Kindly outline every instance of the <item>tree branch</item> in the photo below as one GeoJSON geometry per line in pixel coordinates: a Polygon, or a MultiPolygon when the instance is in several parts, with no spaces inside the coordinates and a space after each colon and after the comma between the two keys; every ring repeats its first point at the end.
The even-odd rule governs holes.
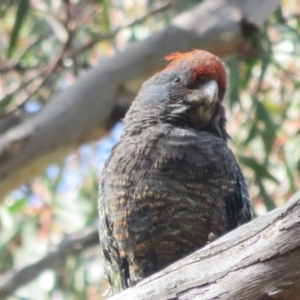
{"type": "Polygon", "coordinates": [[[81,252],[91,247],[99,244],[99,236],[97,231],[94,231],[83,237],[63,241],[56,251],[51,252],[40,260],[21,269],[13,274],[8,274],[1,276],[0,291],[0,299],[4,299],[16,291],[17,289],[26,284],[35,278],[47,269],[51,269],[55,270],[62,266],[65,262],[67,257],[71,255],[76,255],[81,252]]]}
{"type": "Polygon", "coordinates": [[[166,65],[163,59],[165,55],[175,51],[188,51],[195,48],[205,49],[224,58],[243,52],[248,43],[245,38],[242,20],[250,20],[257,26],[261,26],[265,19],[279,6],[280,0],[218,0],[214,1],[206,1],[173,19],[169,26],[145,40],[134,44],[85,74],[70,88],[53,97],[40,113],[16,126],[1,136],[0,144],[0,198],[4,197],[11,190],[40,173],[51,163],[62,160],[67,154],[83,143],[103,137],[108,131],[111,124],[111,117],[116,106],[128,106],[128,92],[135,93],[145,79],[166,65]]]}
{"type": "MultiPolygon", "coordinates": [[[[279,300],[283,299],[298,300],[300,291],[300,192],[297,192],[286,205],[276,209],[261,217],[225,235],[212,243],[175,263],[141,282],[135,286],[111,298],[111,300],[126,299],[162,299],[166,300],[193,299],[209,300],[213,299],[226,300],[279,300]]],[[[82,238],[66,241],[55,251],[50,253],[42,259],[35,263],[25,267],[14,274],[2,276],[0,286],[0,299],[4,299],[16,290],[36,277],[43,271],[47,269],[56,269],[61,266],[69,255],[75,255],[92,246],[97,245],[99,241],[98,233],[95,231],[82,238]]]]}
{"type": "Polygon", "coordinates": [[[156,299],[172,300],[183,299],[194,299],[209,300],[213,299],[226,300],[285,300],[298,300],[300,292],[300,193],[298,191],[287,204],[233,231],[198,251],[144,280],[135,286],[111,298],[111,300],[126,299],[141,299],[145,300],[156,299]]]}

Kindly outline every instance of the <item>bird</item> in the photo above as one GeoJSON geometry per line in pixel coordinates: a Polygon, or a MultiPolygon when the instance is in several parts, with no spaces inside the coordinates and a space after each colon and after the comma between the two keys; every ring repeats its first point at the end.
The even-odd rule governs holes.
{"type": "Polygon", "coordinates": [[[186,53],[173,53],[167,56],[168,65],[144,83],[123,120],[123,132],[118,142],[113,148],[103,168],[99,190],[100,243],[104,258],[105,271],[113,293],[119,292],[199,249],[211,241],[252,220],[251,205],[246,182],[240,167],[228,144],[230,137],[226,129],[226,121],[225,109],[222,103],[226,89],[226,70],[222,61],[216,56],[204,50],[194,50],[186,53]]]}

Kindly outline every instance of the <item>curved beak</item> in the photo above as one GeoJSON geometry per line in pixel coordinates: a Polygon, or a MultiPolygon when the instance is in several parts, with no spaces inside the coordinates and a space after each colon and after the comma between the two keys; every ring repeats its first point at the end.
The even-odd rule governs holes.
{"type": "Polygon", "coordinates": [[[206,83],[200,86],[198,89],[194,90],[186,96],[186,103],[194,107],[205,106],[211,106],[215,104],[217,102],[218,98],[218,85],[216,81],[215,80],[211,80],[206,83]]]}

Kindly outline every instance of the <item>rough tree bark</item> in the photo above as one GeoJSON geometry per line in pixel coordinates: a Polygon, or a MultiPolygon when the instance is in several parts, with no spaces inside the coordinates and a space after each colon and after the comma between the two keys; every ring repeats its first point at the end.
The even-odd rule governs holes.
{"type": "Polygon", "coordinates": [[[145,40],[134,44],[112,58],[89,71],[76,82],[73,86],[53,97],[45,108],[37,115],[12,128],[1,136],[0,147],[0,199],[13,189],[40,173],[51,163],[61,160],[71,151],[77,148],[80,144],[97,139],[105,135],[115,119],[119,117],[118,107],[124,115],[124,108],[128,107],[142,81],[164,66],[163,56],[175,51],[188,51],[195,48],[201,48],[212,52],[224,58],[243,52],[249,45],[245,35],[254,25],[259,27],[279,5],[280,0],[216,0],[206,1],[173,19],[169,26],[145,40]]]}
{"type": "MultiPolygon", "coordinates": [[[[112,300],[126,299],[134,300],[180,300],[194,299],[209,300],[215,299],[227,300],[300,300],[300,191],[290,199],[287,204],[231,232],[196,252],[148,278],[131,288],[109,299],[112,300]]],[[[67,256],[76,254],[90,247],[99,246],[98,232],[94,231],[84,237],[70,240],[59,246],[57,250],[49,253],[42,259],[15,272],[4,276],[0,280],[0,299],[5,299],[23,285],[34,279],[46,269],[58,269],[67,256]]]]}
{"type": "Polygon", "coordinates": [[[291,198],[287,204],[235,230],[200,250],[141,282],[136,286],[125,291],[109,299],[111,300],[128,299],[148,300],[152,299],[159,300],[171,300],[179,299],[184,300],[193,299],[210,300],[214,299],[223,300],[300,300],[300,191],[291,198]]]}

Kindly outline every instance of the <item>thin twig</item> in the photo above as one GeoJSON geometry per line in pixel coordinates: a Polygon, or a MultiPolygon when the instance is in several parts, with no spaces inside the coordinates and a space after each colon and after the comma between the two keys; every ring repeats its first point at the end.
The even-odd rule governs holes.
{"type": "Polygon", "coordinates": [[[46,72],[47,68],[43,68],[33,75],[28,79],[24,81],[15,88],[11,89],[1,100],[0,98],[0,103],[6,99],[4,98],[10,97],[19,92],[27,86],[37,78],[41,76],[42,74],[46,72]]]}
{"type": "Polygon", "coordinates": [[[16,60],[16,61],[17,62],[8,64],[9,65],[0,66],[0,73],[6,73],[12,70],[17,70],[15,71],[21,70],[23,71],[37,68],[37,66],[22,66],[20,62],[24,57],[31,49],[37,45],[38,45],[44,40],[50,37],[53,34],[50,32],[48,32],[39,37],[29,45],[28,46],[20,55],[16,60]]]}
{"type": "Polygon", "coordinates": [[[91,9],[84,15],[82,17],[76,25],[76,31],[79,31],[87,22],[96,12],[96,7],[98,6],[94,5],[93,5],[91,9]]]}
{"type": "Polygon", "coordinates": [[[49,31],[49,32],[44,33],[43,35],[39,37],[34,41],[22,52],[17,61],[20,62],[23,58],[28,52],[29,51],[34,47],[37,45],[40,45],[41,42],[46,39],[52,36],[52,32],[49,31]]]}
{"type": "Polygon", "coordinates": [[[133,21],[110,32],[103,35],[100,35],[83,46],[67,54],[64,58],[73,58],[73,57],[86,51],[95,45],[99,42],[105,40],[110,39],[117,35],[120,31],[126,28],[132,27],[143,22],[149,17],[159,12],[161,12],[167,9],[171,6],[171,1],[170,1],[157,8],[151,10],[144,15],[139,18],[138,18],[133,21]]]}
{"type": "Polygon", "coordinates": [[[56,57],[54,61],[49,65],[26,81],[22,82],[19,86],[11,91],[5,95],[3,99],[0,100],[0,104],[6,97],[8,97],[12,96],[18,93],[22,90],[30,85],[33,81],[42,76],[44,76],[43,77],[40,83],[34,87],[30,94],[25,97],[24,99],[17,101],[16,105],[12,106],[11,106],[5,111],[6,113],[11,112],[25,103],[44,85],[49,78],[54,69],[58,66],[59,63],[64,52],[64,48],[56,57]]]}
{"type": "Polygon", "coordinates": [[[97,231],[93,231],[85,236],[79,238],[66,240],[59,246],[57,250],[49,253],[44,257],[38,261],[32,264],[28,265],[12,274],[6,274],[2,276],[0,286],[0,299],[4,299],[13,293],[19,288],[34,279],[45,270],[50,269],[55,270],[62,266],[66,260],[67,256],[73,255],[77,255],[87,249],[98,244],[99,244],[99,236],[97,231]]]}
{"type": "Polygon", "coordinates": [[[49,78],[51,74],[59,65],[61,61],[64,54],[67,50],[70,44],[72,38],[72,34],[69,34],[68,38],[64,45],[63,45],[62,49],[52,62],[44,68],[39,72],[26,81],[22,82],[19,86],[12,90],[3,97],[5,98],[0,99],[0,103],[7,97],[13,96],[17,93],[18,93],[23,89],[29,86],[34,80],[43,75],[43,77],[40,83],[36,85],[30,93],[31,94],[27,95],[24,99],[18,101],[17,105],[13,106],[12,106],[5,112],[10,112],[15,109],[21,105],[23,105],[46,83],[49,78]]]}
{"type": "MultiPolygon", "coordinates": [[[[159,12],[161,12],[167,9],[171,6],[171,1],[169,1],[157,8],[151,10],[144,15],[137,19],[123,26],[116,29],[109,33],[100,36],[81,47],[72,51],[68,51],[69,49],[70,43],[74,35],[73,31],[68,30],[69,35],[67,40],[62,50],[59,55],[57,55],[55,60],[51,64],[44,68],[29,79],[23,82],[17,87],[13,89],[5,95],[5,97],[0,100],[0,104],[3,99],[14,95],[19,92],[30,84],[36,79],[44,74],[42,81],[38,84],[30,94],[20,101],[18,101],[18,105],[10,108],[8,111],[11,111],[22,105],[45,84],[49,77],[52,71],[59,65],[62,60],[66,58],[70,58],[74,59],[79,54],[87,50],[92,47],[100,41],[103,40],[112,38],[122,30],[126,28],[131,27],[143,22],[149,17],[159,12]]],[[[21,56],[25,55],[25,51],[21,56]]],[[[70,14],[68,17],[70,18],[70,14]]]]}

